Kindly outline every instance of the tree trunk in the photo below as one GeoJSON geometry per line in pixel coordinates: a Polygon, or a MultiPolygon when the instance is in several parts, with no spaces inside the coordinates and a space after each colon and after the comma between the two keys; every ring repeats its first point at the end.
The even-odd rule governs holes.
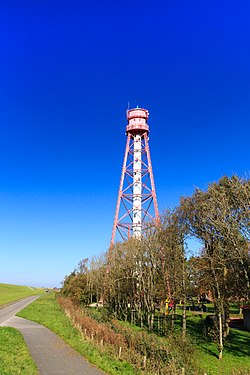
{"type": "Polygon", "coordinates": [[[218,313],[219,327],[219,360],[222,359],[223,349],[223,331],[222,316],[221,312],[218,313]]]}
{"type": "MultiPolygon", "coordinates": [[[[182,262],[183,262],[182,269],[182,278],[183,296],[183,304],[182,321],[182,340],[185,341],[186,337],[186,308],[187,304],[186,289],[185,269],[185,260],[183,257],[182,262]]],[[[183,250],[183,255],[184,253],[184,248],[183,250]]]]}
{"type": "Polygon", "coordinates": [[[217,307],[217,311],[216,313],[218,321],[218,343],[219,355],[219,359],[222,359],[223,348],[223,334],[224,330],[223,323],[223,312],[224,314],[223,302],[221,298],[220,291],[217,281],[217,278],[215,277],[216,284],[217,290],[217,304],[216,302],[217,307]]]}
{"type": "Polygon", "coordinates": [[[154,325],[154,313],[152,313],[151,316],[150,326],[150,330],[153,331],[154,325]]]}
{"type": "Polygon", "coordinates": [[[208,244],[208,248],[209,254],[210,265],[214,281],[214,285],[216,300],[217,309],[216,314],[218,321],[218,343],[219,355],[219,359],[222,359],[223,349],[223,326],[222,315],[224,310],[223,307],[223,300],[222,302],[220,287],[214,264],[213,251],[214,250],[211,245],[208,244]]]}
{"type": "Polygon", "coordinates": [[[186,296],[183,301],[183,305],[182,320],[182,340],[185,341],[186,337],[186,296]]]}

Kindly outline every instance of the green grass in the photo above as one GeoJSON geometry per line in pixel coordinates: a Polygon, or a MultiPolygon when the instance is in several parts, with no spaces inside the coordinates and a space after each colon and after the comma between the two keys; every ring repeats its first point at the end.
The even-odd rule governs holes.
{"type": "MultiPolygon", "coordinates": [[[[210,375],[231,375],[233,374],[250,375],[250,332],[234,329],[230,329],[230,334],[226,341],[222,360],[218,361],[218,352],[217,345],[208,338],[204,336],[204,319],[207,314],[195,315],[191,312],[187,312],[187,333],[196,350],[196,354],[197,364],[203,373],[210,375]]],[[[178,332],[181,330],[181,309],[175,320],[175,331],[178,332]]],[[[135,332],[143,330],[139,326],[132,325],[128,322],[124,322],[120,321],[119,323],[123,326],[132,328],[135,332]]],[[[163,336],[161,339],[166,340],[163,336]]]]}
{"type": "Polygon", "coordinates": [[[131,365],[123,361],[122,362],[108,355],[99,348],[90,342],[82,339],[80,333],[73,327],[68,318],[61,309],[57,303],[54,293],[44,295],[17,314],[18,316],[35,321],[45,326],[50,329],[63,339],[68,344],[92,363],[104,371],[111,375],[116,375],[120,374],[129,375],[138,374],[131,365]]]}
{"type": "Polygon", "coordinates": [[[34,288],[26,286],[13,285],[9,284],[0,284],[0,306],[12,302],[22,299],[26,297],[34,295],[42,294],[44,293],[44,289],[40,288],[34,288]]]}
{"type": "Polygon", "coordinates": [[[22,336],[20,332],[13,328],[9,327],[0,327],[0,375],[38,375],[38,371],[30,355],[22,336]]]}
{"type": "MultiPolygon", "coordinates": [[[[231,375],[233,374],[250,375],[250,332],[231,329],[230,335],[226,343],[223,355],[223,358],[220,362],[217,357],[218,353],[216,343],[214,343],[204,336],[203,324],[203,320],[206,314],[201,315],[193,315],[190,311],[187,321],[187,332],[192,341],[196,351],[196,355],[199,368],[209,375],[231,375]]],[[[96,365],[109,374],[135,374],[136,372],[128,363],[118,361],[101,352],[100,348],[98,348],[90,342],[82,340],[78,331],[74,328],[57,303],[54,294],[50,294],[42,297],[27,307],[18,315],[45,325],[60,336],[77,351],[86,357],[92,363],[96,365]]],[[[175,327],[178,332],[181,326],[181,319],[179,314],[176,319],[175,327]]],[[[128,323],[120,322],[121,325],[128,325],[136,331],[141,331],[141,329],[128,323]]],[[[165,340],[163,336],[160,340],[165,340]]]]}
{"type": "MultiPolygon", "coordinates": [[[[250,373],[250,332],[234,329],[230,329],[230,334],[225,343],[222,360],[218,361],[218,352],[217,345],[208,338],[204,336],[204,326],[203,319],[206,315],[201,316],[188,313],[187,326],[187,331],[197,350],[197,358],[199,366],[209,375],[230,375],[236,373],[240,370],[240,374],[249,375],[250,373]]],[[[181,322],[180,315],[176,321],[177,325],[180,329],[181,322]]]]}

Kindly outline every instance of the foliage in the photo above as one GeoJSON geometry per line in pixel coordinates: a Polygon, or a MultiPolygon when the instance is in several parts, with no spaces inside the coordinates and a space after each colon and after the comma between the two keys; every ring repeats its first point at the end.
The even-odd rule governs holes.
{"type": "MultiPolygon", "coordinates": [[[[219,362],[216,356],[216,345],[203,335],[203,320],[200,315],[191,315],[194,313],[188,312],[187,329],[189,340],[186,348],[182,340],[175,339],[175,334],[166,337],[158,337],[158,342],[167,341],[171,351],[175,351],[171,355],[176,359],[177,363],[182,363],[192,359],[189,353],[194,351],[194,355],[197,360],[197,370],[202,369],[201,374],[218,375],[222,373],[226,375],[248,375],[250,366],[250,333],[232,329],[225,345],[223,359],[219,362]],[[185,351],[181,353],[181,360],[180,358],[178,345],[183,346],[185,351]]],[[[115,359],[111,357],[112,352],[106,351],[99,341],[91,338],[91,333],[89,338],[85,338],[85,333],[81,336],[80,332],[71,325],[68,319],[58,305],[54,294],[42,296],[18,314],[25,318],[33,320],[46,326],[51,329],[60,336],[75,349],[107,373],[112,374],[133,374],[138,373],[126,362],[117,359],[118,351],[115,354],[115,359]]],[[[137,334],[146,330],[133,325],[117,320],[112,329],[117,333],[123,332],[125,337],[128,330],[128,335],[136,338],[137,334]]],[[[175,330],[178,338],[178,332],[182,325],[181,320],[181,315],[176,315],[175,322],[175,330]]],[[[91,316],[93,309],[86,309],[90,311],[91,316]]],[[[175,375],[174,370],[170,374],[175,375]]],[[[148,337],[153,334],[147,333],[148,337]]],[[[98,309],[95,316],[99,314],[98,309]]]]}
{"type": "Polygon", "coordinates": [[[100,297],[103,292],[102,285],[104,280],[105,270],[106,269],[104,261],[101,256],[98,258],[94,258],[89,262],[88,257],[78,262],[78,267],[72,271],[69,275],[65,276],[62,291],[63,295],[69,297],[75,301],[76,303],[80,303],[86,305],[95,302],[99,301],[100,297]]]}
{"type": "Polygon", "coordinates": [[[218,343],[219,353],[219,359],[222,358],[224,339],[229,333],[229,299],[249,299],[250,287],[250,261],[249,252],[250,200],[250,181],[233,176],[231,179],[224,177],[217,183],[210,184],[207,191],[196,190],[192,197],[183,198],[179,209],[181,221],[186,225],[189,231],[203,242],[204,248],[196,264],[199,275],[199,279],[207,289],[212,291],[215,308],[216,318],[214,326],[218,343]]]}
{"type": "Polygon", "coordinates": [[[75,327],[79,330],[85,339],[92,339],[104,349],[114,356],[116,356],[120,349],[122,359],[133,364],[139,371],[145,367],[144,358],[146,358],[146,367],[144,370],[145,373],[156,374],[177,374],[181,372],[181,368],[185,367],[186,373],[194,374],[199,372],[194,369],[194,358],[193,354],[194,350],[187,339],[184,345],[178,336],[172,337],[167,341],[162,341],[154,334],[150,334],[144,330],[135,332],[128,326],[122,326],[119,321],[114,319],[109,322],[101,323],[88,314],[88,309],[80,307],[68,299],[59,298],[58,302],[63,308],[67,315],[73,323],[75,327]]]}
{"type": "Polygon", "coordinates": [[[147,327],[149,331],[156,331],[156,320],[160,321],[158,317],[168,315],[165,320],[169,322],[170,316],[170,328],[167,335],[172,334],[175,328],[175,309],[173,304],[168,314],[168,303],[171,298],[182,303],[182,341],[186,340],[187,315],[186,311],[190,298],[199,299],[200,295],[209,293],[214,305],[214,317],[213,337],[218,345],[218,356],[221,360],[226,339],[229,334],[229,307],[231,302],[238,303],[250,300],[250,254],[249,250],[250,232],[250,180],[234,176],[230,178],[225,176],[216,183],[211,183],[206,191],[196,190],[191,197],[182,198],[179,207],[171,211],[166,211],[162,216],[160,225],[149,224],[141,238],[132,238],[125,242],[113,245],[103,257],[94,259],[90,262],[83,260],[78,268],[65,278],[61,293],[62,297],[70,297],[74,302],[85,306],[93,302],[104,301],[104,305],[111,315],[117,318],[143,327],[147,327]],[[198,256],[188,257],[186,241],[190,235],[199,239],[203,245],[201,252],[198,256]]]}

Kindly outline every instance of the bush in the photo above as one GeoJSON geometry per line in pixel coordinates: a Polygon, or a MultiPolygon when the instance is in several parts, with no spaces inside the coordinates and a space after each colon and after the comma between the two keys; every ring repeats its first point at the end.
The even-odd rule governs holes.
{"type": "Polygon", "coordinates": [[[82,308],[70,300],[63,298],[59,298],[58,302],[75,326],[81,333],[84,338],[94,340],[98,344],[102,346],[103,350],[132,364],[139,370],[143,369],[145,373],[170,375],[181,374],[181,369],[185,366],[185,374],[199,374],[193,370],[194,366],[194,359],[192,345],[186,340],[184,344],[180,337],[171,337],[167,340],[160,339],[156,334],[148,332],[144,330],[136,332],[128,326],[122,326],[119,321],[112,318],[105,309],[99,310],[94,310],[91,308],[82,308]]]}

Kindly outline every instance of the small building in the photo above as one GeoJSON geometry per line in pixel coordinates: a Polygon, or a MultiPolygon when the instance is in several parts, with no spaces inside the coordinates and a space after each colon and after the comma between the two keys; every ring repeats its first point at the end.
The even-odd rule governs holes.
{"type": "Polygon", "coordinates": [[[243,325],[245,330],[250,331],[250,305],[246,305],[242,307],[243,319],[243,325]]]}

